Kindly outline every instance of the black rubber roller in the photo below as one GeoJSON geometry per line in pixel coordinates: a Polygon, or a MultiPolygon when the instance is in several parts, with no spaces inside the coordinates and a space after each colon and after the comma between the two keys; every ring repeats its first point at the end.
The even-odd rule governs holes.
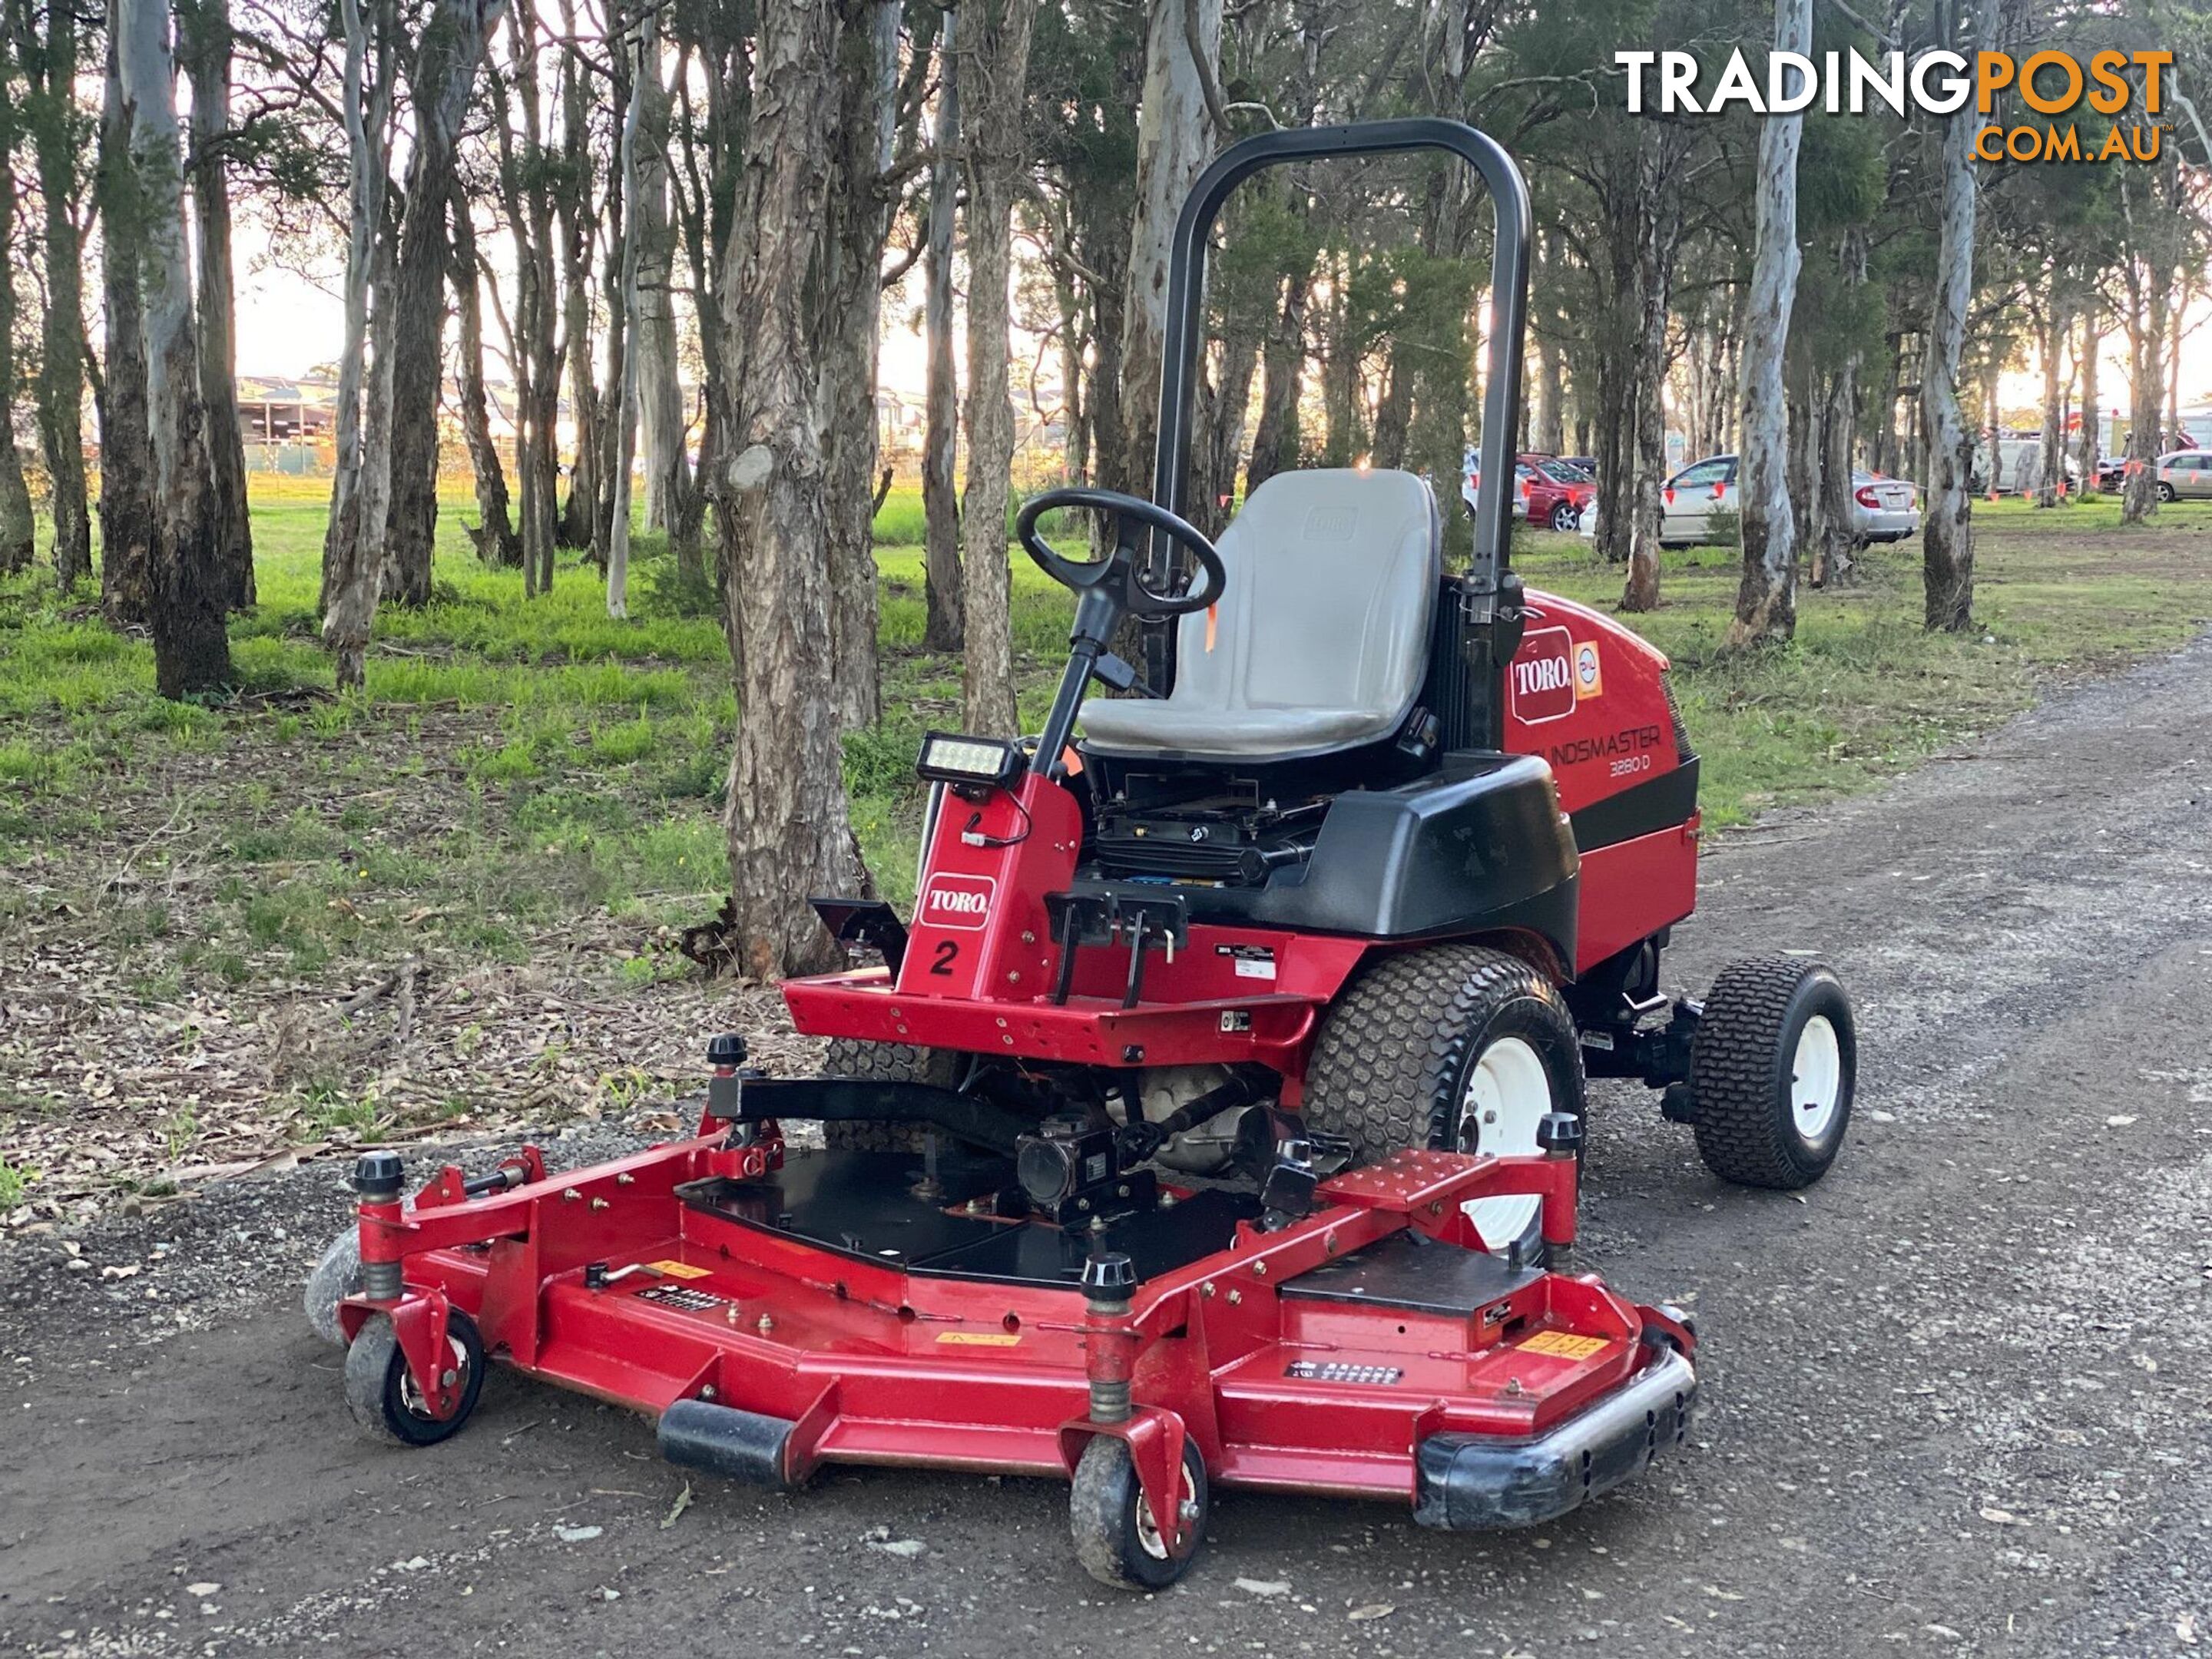
{"type": "Polygon", "coordinates": [[[667,1407],[659,1420],[657,1437],[659,1453],[671,1462],[754,1485],[787,1488],[795,1484],[789,1476],[786,1451],[794,1425],[791,1421],[695,1400],[682,1400],[667,1407]]]}

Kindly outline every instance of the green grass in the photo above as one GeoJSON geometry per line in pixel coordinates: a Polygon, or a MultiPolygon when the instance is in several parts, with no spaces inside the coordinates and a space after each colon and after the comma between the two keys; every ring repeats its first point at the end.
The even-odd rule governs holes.
{"type": "MultiPolygon", "coordinates": [[[[234,650],[247,694],[232,703],[174,705],[153,695],[149,647],[108,629],[37,572],[0,580],[0,867],[76,854],[86,883],[106,882],[125,846],[144,894],[82,895],[82,908],[133,955],[122,988],[148,1002],[269,978],[349,979],[344,963],[418,948],[491,961],[524,960],[533,940],[593,913],[648,931],[699,921],[714,909],[726,875],[720,814],[738,713],[720,623],[679,581],[660,538],[640,533],[633,617],[608,619],[597,574],[563,555],[550,595],[526,602],[518,576],[477,564],[449,498],[441,520],[434,602],[419,611],[383,610],[362,694],[331,696],[314,612],[325,508],[320,487],[280,480],[256,491],[258,608],[234,623],[234,650]],[[174,902],[151,890],[184,877],[174,902]]],[[[1769,806],[1856,791],[2021,708],[2050,675],[2093,671],[2178,644],[2212,614],[2212,507],[2169,507],[2149,529],[2121,529],[2116,503],[2091,501],[2045,513],[2013,502],[1977,508],[1982,539],[1975,633],[1930,638],[1920,628],[1916,548],[1869,551],[1851,587],[1801,594],[1798,639],[1789,649],[1741,659],[1723,651],[1738,567],[1728,549],[1668,554],[1662,610],[1632,623],[1668,653],[1703,770],[1708,823],[1740,824],[1769,806]]],[[[921,800],[911,763],[924,730],[960,725],[960,664],[925,652],[919,498],[894,491],[878,518],[884,722],[846,740],[846,774],[856,832],[886,896],[909,901],[921,800]]],[[[1026,721],[1040,719],[1065,651],[1068,596],[1015,556],[1012,622],[1026,721]]],[[[1516,551],[1530,586],[1611,609],[1622,580],[1577,538],[1530,533],[1516,551]]],[[[681,962],[657,945],[629,951],[609,973],[640,988],[677,971],[681,962]]],[[[16,902],[0,880],[0,923],[16,902]]]]}

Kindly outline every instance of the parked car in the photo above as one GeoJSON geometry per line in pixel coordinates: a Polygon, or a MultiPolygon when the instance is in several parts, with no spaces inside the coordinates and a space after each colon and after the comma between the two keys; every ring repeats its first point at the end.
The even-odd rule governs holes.
{"type": "Polygon", "coordinates": [[[1662,489],[1662,515],[1661,538],[1662,546],[1691,546],[1707,541],[1711,534],[1711,521],[1715,514],[1735,514],[1739,509],[1736,456],[1730,454],[1707,458],[1680,471],[1667,480],[1662,489]]]}
{"type": "Polygon", "coordinates": [[[2169,502],[2183,498],[2212,498],[2212,451],[2193,450],[2177,451],[2160,457],[2155,465],[2156,489],[2160,501],[2169,502]]]}
{"type": "Polygon", "coordinates": [[[2115,493],[2124,489],[2126,477],[2126,458],[2123,455],[2100,457],[2096,466],[2096,488],[2102,492],[2115,493]]]}
{"type": "Polygon", "coordinates": [[[1856,538],[1862,543],[1893,542],[1908,538],[1921,531],[1922,517],[1917,487],[1908,482],[1893,479],[1862,469],[1852,472],[1852,520],[1856,538]]]}
{"type": "Polygon", "coordinates": [[[1563,456],[1559,458],[1562,464],[1574,468],[1588,475],[1595,483],[1597,466],[1595,458],[1588,456],[1563,456]]]}
{"type": "Polygon", "coordinates": [[[1528,522],[1566,534],[1577,529],[1584,507],[1595,499],[1596,485],[1592,475],[1557,457],[1525,453],[1519,457],[1516,471],[1517,494],[1525,494],[1525,512],[1528,522]]]}

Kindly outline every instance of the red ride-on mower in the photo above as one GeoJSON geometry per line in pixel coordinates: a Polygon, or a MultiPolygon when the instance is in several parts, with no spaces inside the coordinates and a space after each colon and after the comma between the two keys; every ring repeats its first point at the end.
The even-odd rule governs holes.
{"type": "Polygon", "coordinates": [[[1501,148],[1457,123],[1413,120],[1267,134],[1233,147],[1201,177],[1176,233],[1156,502],[1087,489],[1048,492],[1020,517],[1024,547],[1078,594],[1070,665],[1039,740],[933,734],[921,759],[933,791],[912,931],[880,903],[817,900],[825,924],[884,963],[785,987],[795,1024],[833,1041],[830,1076],[777,1080],[745,1070],[740,1039],[717,1037],[697,1135],[558,1176],[532,1147],[477,1179],[447,1167],[408,1200],[395,1154],[361,1159],[358,1227],[335,1243],[307,1289],[310,1317],[346,1343],[348,1404],[374,1435],[418,1445],[451,1435],[473,1407],[488,1360],[653,1414],[670,1459],[740,1479],[789,1486],[824,1462],[910,1464],[1069,1477],[1078,1555],[1105,1583],[1157,1589],[1187,1569],[1217,1484],[1394,1498],[1436,1527],[1540,1522],[1629,1477],[1684,1432],[1694,1390],[1688,1321],[1570,1275],[1584,1068],[1661,1085],[1716,1169],[1759,1185],[1802,1186],[1827,1166],[1849,1115],[1853,1053],[1849,1006],[1826,970],[1778,958],[1729,969],[1701,1007],[1658,995],[1658,948],[1693,902],[1697,775],[1655,652],[1592,611],[1522,591],[1504,566],[1526,279],[1527,191],[1501,148]],[[1446,576],[1429,486],[1401,472],[1292,472],[1259,489],[1216,548],[1177,515],[1206,232],[1234,185],[1273,162],[1419,149],[1454,152],[1480,170],[1497,204],[1492,334],[1473,569],[1446,576]],[[1118,514],[1115,551],[1077,564],[1042,540],[1038,514],[1057,506],[1118,514]],[[1149,624],[1143,675],[1107,649],[1128,616],[1149,624]],[[787,1146],[789,1121],[821,1122],[825,1149],[787,1146]],[[1166,695],[1085,701],[1092,682],[1166,695]]]}

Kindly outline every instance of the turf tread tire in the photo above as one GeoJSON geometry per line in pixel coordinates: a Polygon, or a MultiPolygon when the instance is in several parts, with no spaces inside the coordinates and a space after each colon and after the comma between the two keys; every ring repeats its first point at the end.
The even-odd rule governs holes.
{"type": "Polygon", "coordinates": [[[1772,1190],[1797,1191],[1819,1180],[1832,1163],[1848,1128],[1855,1079],[1855,1036],[1849,1005],[1832,971],[1818,963],[1779,955],[1731,962],[1716,977],[1692,1038],[1691,1067],[1695,1138],[1701,1158],[1713,1173],[1735,1184],[1772,1190]],[[1828,1014],[1842,1043],[1844,1068],[1836,1120],[1823,1156],[1807,1157],[1784,1127],[1788,1108],[1777,1103],[1793,1052],[1784,1053],[1783,1040],[1793,1006],[1809,981],[1830,1005],[1808,1011],[1828,1014]]]}
{"type": "Polygon", "coordinates": [[[1455,1139],[1461,1092],[1479,1040],[1511,1004],[1528,1002],[1535,1027],[1553,1039],[1547,1069],[1554,1072],[1555,1109],[1581,1116],[1586,1096],[1579,1044],[1572,1018],[1556,986],[1525,960],[1497,949],[1469,945],[1445,945],[1385,953],[1364,963],[1326,1013],[1307,1073],[1303,1112],[1312,1127],[1352,1139],[1355,1164],[1369,1164],[1401,1149],[1449,1146],[1455,1139]]]}
{"type": "MultiPolygon", "coordinates": [[[[884,1082],[914,1082],[951,1089],[957,1085],[962,1055],[954,1051],[930,1049],[914,1045],[881,1043],[841,1037],[830,1042],[820,1075],[850,1077],[884,1082]]],[[[822,1124],[825,1146],[832,1150],[921,1152],[926,1130],[917,1125],[880,1121],[832,1122],[822,1124]]]]}

